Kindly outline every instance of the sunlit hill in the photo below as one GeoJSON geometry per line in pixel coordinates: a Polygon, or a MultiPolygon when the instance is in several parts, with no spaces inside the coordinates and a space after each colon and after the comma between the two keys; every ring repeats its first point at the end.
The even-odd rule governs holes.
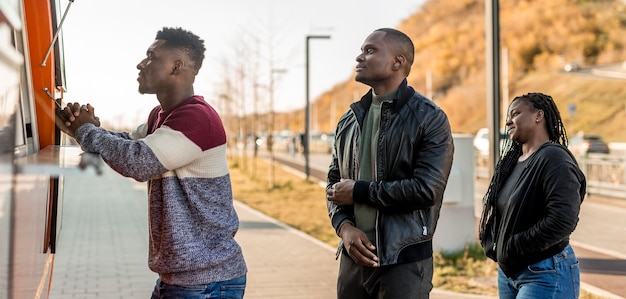
{"type": "MultiPolygon", "coordinates": [[[[539,1],[507,1],[500,1],[501,48],[505,49],[507,72],[509,100],[518,95],[533,91],[549,94],[555,98],[570,135],[580,131],[600,134],[608,141],[626,141],[626,80],[581,75],[575,72],[563,72],[564,66],[569,63],[574,63],[585,69],[614,64],[620,64],[626,60],[626,8],[623,1],[589,1],[563,0],[539,1]],[[576,113],[569,113],[567,108],[576,105],[576,113]]],[[[448,113],[453,131],[461,133],[474,133],[480,128],[486,126],[485,21],[484,1],[470,0],[441,0],[426,2],[421,9],[397,26],[413,39],[416,49],[416,56],[408,82],[422,93],[430,96],[448,113]],[[427,89],[427,75],[430,71],[432,84],[427,89]]],[[[347,110],[350,103],[367,91],[367,87],[354,81],[353,76],[339,83],[312,102],[312,122],[319,131],[332,131],[337,118],[347,110]]],[[[304,112],[300,110],[276,116],[275,129],[289,129],[295,131],[302,131],[304,112]]]]}

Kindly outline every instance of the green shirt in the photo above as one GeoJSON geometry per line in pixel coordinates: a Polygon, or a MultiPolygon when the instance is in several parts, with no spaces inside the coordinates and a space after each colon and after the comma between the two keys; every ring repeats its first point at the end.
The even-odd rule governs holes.
{"type": "MultiPolygon", "coordinates": [[[[362,135],[359,153],[359,161],[360,167],[359,180],[372,181],[377,181],[376,172],[376,159],[378,144],[378,138],[380,123],[381,103],[387,101],[391,101],[397,97],[397,90],[383,95],[377,95],[373,93],[372,103],[365,117],[362,131],[362,135]]],[[[355,202],[354,208],[355,220],[355,226],[364,232],[372,243],[376,244],[376,220],[377,208],[364,204],[355,202]]]]}

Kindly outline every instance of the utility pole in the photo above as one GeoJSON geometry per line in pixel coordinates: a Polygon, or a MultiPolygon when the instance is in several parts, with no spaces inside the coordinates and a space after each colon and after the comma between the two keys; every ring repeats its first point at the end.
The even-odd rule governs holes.
{"type": "Polygon", "coordinates": [[[486,18],[486,70],[487,113],[489,133],[489,153],[488,166],[489,176],[492,176],[496,165],[499,160],[500,146],[500,89],[500,58],[499,1],[497,0],[485,0],[486,18]]]}

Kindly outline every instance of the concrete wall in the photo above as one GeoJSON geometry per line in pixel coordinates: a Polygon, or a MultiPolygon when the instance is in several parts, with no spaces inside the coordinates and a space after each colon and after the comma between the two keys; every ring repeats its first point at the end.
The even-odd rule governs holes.
{"type": "Polygon", "coordinates": [[[453,134],[455,148],[454,159],[446,190],[444,194],[443,205],[434,238],[434,250],[447,252],[463,250],[468,243],[472,243],[476,241],[475,228],[474,205],[474,160],[473,135],[453,134]]]}

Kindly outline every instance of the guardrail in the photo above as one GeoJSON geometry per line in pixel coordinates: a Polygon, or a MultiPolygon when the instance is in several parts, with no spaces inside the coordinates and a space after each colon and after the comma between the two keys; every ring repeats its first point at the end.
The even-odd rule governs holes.
{"type": "MultiPolygon", "coordinates": [[[[626,200],[626,152],[622,151],[614,151],[618,153],[606,154],[591,153],[583,156],[576,157],[577,161],[587,180],[587,193],[592,194],[622,199],[626,200]]],[[[482,179],[490,179],[487,164],[487,157],[482,156],[476,151],[475,160],[475,177],[482,179]]],[[[316,153],[327,154],[327,148],[321,146],[314,148],[312,145],[311,153],[316,153]]],[[[299,151],[292,149],[287,150],[287,146],[283,146],[274,149],[278,152],[290,152],[294,154],[299,151]]]]}
{"type": "Polygon", "coordinates": [[[626,155],[600,154],[595,154],[591,153],[584,156],[577,157],[579,164],[587,179],[587,193],[620,198],[626,200],[626,155]]]}
{"type": "MultiPolygon", "coordinates": [[[[587,180],[587,193],[623,199],[626,200],[626,154],[601,154],[591,153],[586,155],[576,157],[580,167],[584,174],[587,180]]],[[[484,178],[488,179],[489,172],[487,166],[487,158],[476,155],[476,160],[475,174],[477,178],[484,178]]]]}

